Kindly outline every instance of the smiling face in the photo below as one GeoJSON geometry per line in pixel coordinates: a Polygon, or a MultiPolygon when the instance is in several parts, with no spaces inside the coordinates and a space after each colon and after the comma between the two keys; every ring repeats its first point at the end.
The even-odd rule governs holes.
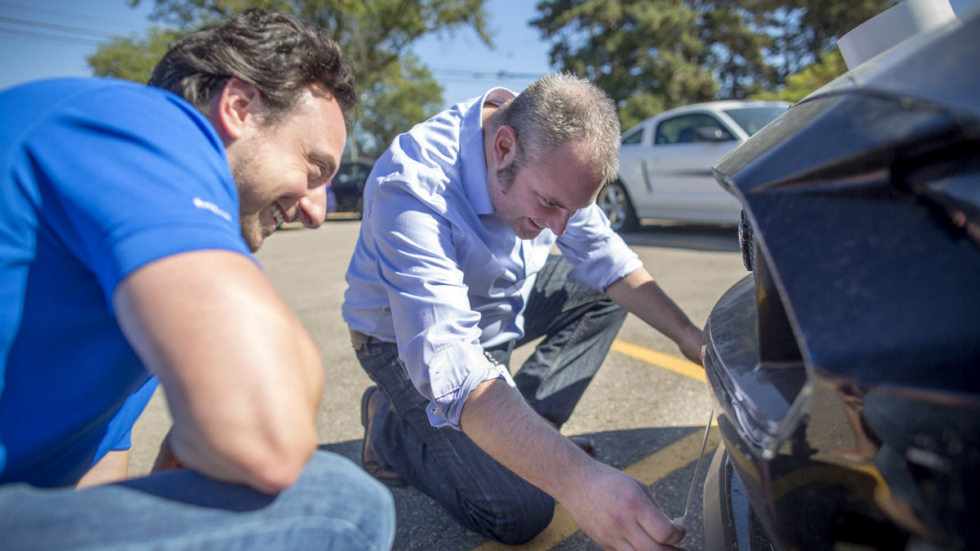
{"type": "Polygon", "coordinates": [[[292,109],[275,122],[267,124],[262,120],[261,99],[256,91],[246,84],[230,79],[223,96],[233,87],[227,105],[218,106],[224,127],[229,163],[239,191],[241,228],[243,237],[251,250],[256,251],[267,237],[283,223],[298,220],[310,227],[319,227],[326,215],[326,185],[336,172],[346,140],[346,130],[340,105],[328,94],[315,86],[303,92],[292,109]]]}
{"type": "Polygon", "coordinates": [[[488,164],[488,188],[495,211],[520,239],[533,239],[546,227],[556,235],[563,234],[569,219],[574,213],[590,204],[594,201],[603,182],[587,161],[588,157],[582,144],[572,143],[559,146],[543,154],[541,159],[535,161],[528,159],[521,161],[513,147],[507,127],[500,127],[494,140],[493,162],[488,164]],[[514,162],[518,168],[513,170],[514,162]],[[502,130],[506,135],[500,136],[502,130]]]}

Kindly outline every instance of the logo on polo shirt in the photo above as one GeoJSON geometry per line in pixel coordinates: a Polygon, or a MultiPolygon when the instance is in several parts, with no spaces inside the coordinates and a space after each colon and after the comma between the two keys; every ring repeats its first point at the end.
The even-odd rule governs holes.
{"type": "Polygon", "coordinates": [[[228,221],[231,221],[231,217],[229,214],[213,203],[199,198],[200,197],[193,197],[193,203],[195,207],[213,212],[228,221]]]}

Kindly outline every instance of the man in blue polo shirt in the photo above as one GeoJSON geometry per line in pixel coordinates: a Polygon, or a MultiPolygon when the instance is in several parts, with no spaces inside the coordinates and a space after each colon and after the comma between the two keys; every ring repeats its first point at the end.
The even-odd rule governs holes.
{"type": "Polygon", "coordinates": [[[614,104],[599,88],[580,78],[561,74],[542,77],[518,95],[499,88],[457,105],[397,137],[376,164],[364,189],[364,213],[359,238],[348,271],[343,311],[360,364],[378,386],[367,389],[362,400],[365,468],[387,483],[407,482],[428,493],[468,528],[505,543],[527,542],[550,523],[556,501],[562,503],[585,533],[605,548],[661,549],[677,543],[683,535],[657,507],[644,484],[588,456],[585,449],[558,432],[598,370],[629,310],[674,341],[687,358],[700,363],[702,333],[660,288],[594,203],[602,184],[617,173],[619,126],[614,104]],[[539,339],[534,352],[512,378],[507,365],[513,348],[539,339]]]}
{"type": "Polygon", "coordinates": [[[24,85],[0,93],[0,442],[0,548],[98,548],[119,546],[383,549],[392,544],[394,519],[390,493],[344,458],[316,450],[316,416],[324,381],[319,355],[311,339],[272,287],[252,254],[281,223],[296,220],[315,228],[325,217],[325,185],[335,172],[346,140],[345,114],[355,102],[352,78],[335,43],[290,16],[256,10],[191,34],[173,46],[155,70],[149,86],[104,79],[62,79],[24,85]],[[184,467],[125,482],[130,431],[160,378],[174,422],[157,464],[184,467]]]}

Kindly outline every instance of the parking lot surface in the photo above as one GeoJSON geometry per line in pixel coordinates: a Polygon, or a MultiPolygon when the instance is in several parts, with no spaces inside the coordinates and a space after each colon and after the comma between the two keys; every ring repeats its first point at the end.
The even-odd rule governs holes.
{"type": "MultiPolygon", "coordinates": [[[[597,443],[596,458],[625,471],[649,485],[665,513],[673,517],[682,514],[709,411],[709,395],[700,369],[681,358],[675,344],[630,315],[600,371],[562,431],[568,435],[587,434],[597,443]]],[[[343,278],[357,236],[359,221],[332,216],[319,230],[288,227],[268,238],[258,257],[269,277],[312,334],[321,352],[327,383],[317,422],[321,447],[358,461],[363,433],[359,419],[359,397],[371,383],[355,359],[340,311],[346,285],[343,278]]],[[[649,225],[625,237],[666,292],[701,326],[714,303],[728,287],[745,275],[734,228],[649,225]]],[[[500,546],[462,528],[433,501],[413,488],[394,488],[398,524],[394,550],[544,549],[577,550],[598,549],[575,525],[559,506],[549,529],[527,545],[515,547],[500,546]]],[[[130,475],[148,474],[156,452],[171,422],[160,390],[135,427],[130,475]]],[[[700,496],[698,489],[687,522],[689,529],[681,547],[690,550],[702,550],[700,496]]],[[[700,476],[701,480],[719,437],[713,430],[700,476]]],[[[517,349],[511,367],[516,370],[530,351],[517,349]]]]}

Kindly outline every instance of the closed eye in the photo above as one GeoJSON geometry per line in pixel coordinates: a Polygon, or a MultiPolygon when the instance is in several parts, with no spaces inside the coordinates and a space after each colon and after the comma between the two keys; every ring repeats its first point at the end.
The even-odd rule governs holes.
{"type": "Polygon", "coordinates": [[[539,200],[542,205],[548,208],[563,208],[559,203],[543,196],[539,195],[539,200]]]}
{"type": "Polygon", "coordinates": [[[332,169],[332,165],[326,164],[320,161],[314,161],[312,164],[312,168],[310,172],[310,179],[311,187],[315,187],[327,183],[333,176],[335,171],[332,169]]]}

